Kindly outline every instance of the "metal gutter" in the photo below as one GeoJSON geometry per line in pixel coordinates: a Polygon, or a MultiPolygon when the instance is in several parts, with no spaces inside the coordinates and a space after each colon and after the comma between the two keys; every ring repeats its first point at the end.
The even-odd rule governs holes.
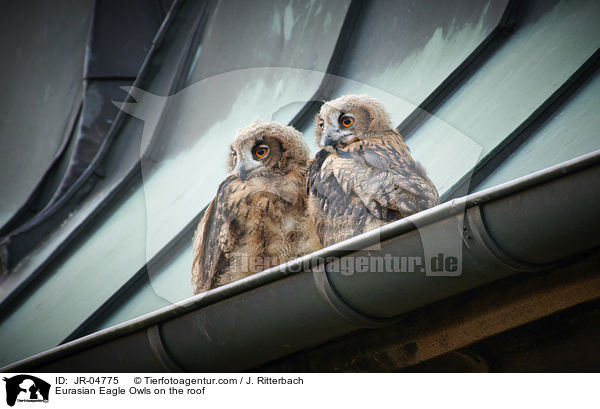
{"type": "Polygon", "coordinates": [[[600,237],[596,233],[600,224],[597,204],[600,199],[600,150],[504,184],[449,202],[279,266],[124,323],[81,338],[4,367],[1,371],[79,372],[110,371],[242,371],[361,328],[389,325],[405,312],[516,273],[549,269],[558,262],[600,245],[600,237]],[[454,277],[428,277],[421,273],[368,273],[351,275],[315,273],[296,273],[302,266],[325,257],[355,256],[377,251],[368,249],[381,242],[381,252],[404,256],[424,256],[420,235],[425,229],[442,242],[457,240],[463,243],[462,274],[454,277]]]}

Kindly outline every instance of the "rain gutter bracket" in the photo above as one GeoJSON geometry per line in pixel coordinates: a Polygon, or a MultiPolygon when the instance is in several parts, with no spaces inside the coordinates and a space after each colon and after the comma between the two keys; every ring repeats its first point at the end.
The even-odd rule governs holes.
{"type": "Polygon", "coordinates": [[[167,372],[189,372],[181,367],[170,355],[166,348],[161,334],[159,325],[157,324],[149,327],[147,330],[148,341],[154,358],[167,372]]]}
{"type": "Polygon", "coordinates": [[[515,258],[503,250],[496,240],[494,239],[487,226],[482,210],[482,206],[476,205],[466,209],[466,215],[461,233],[464,244],[473,255],[475,259],[483,265],[491,265],[500,266],[504,269],[517,272],[535,272],[549,269],[557,263],[539,264],[532,264],[515,258]]]}
{"type": "Polygon", "coordinates": [[[333,287],[329,278],[324,264],[320,264],[313,268],[312,272],[315,284],[318,291],[321,296],[338,315],[351,324],[359,328],[379,328],[389,326],[399,322],[402,317],[382,318],[376,318],[365,315],[352,308],[338,293],[333,287]]]}

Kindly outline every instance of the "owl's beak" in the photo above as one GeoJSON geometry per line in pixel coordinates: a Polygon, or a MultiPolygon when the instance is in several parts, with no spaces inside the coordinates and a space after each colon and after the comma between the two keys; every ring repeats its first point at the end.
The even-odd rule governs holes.
{"type": "Polygon", "coordinates": [[[324,147],[329,146],[335,147],[337,146],[339,142],[339,138],[334,138],[330,136],[325,136],[323,139],[323,145],[324,147]]]}
{"type": "Polygon", "coordinates": [[[252,171],[252,166],[249,166],[253,159],[247,154],[246,150],[239,153],[239,159],[236,164],[234,168],[232,173],[238,177],[241,181],[245,181],[248,177],[248,174],[252,171]]]}
{"type": "Polygon", "coordinates": [[[335,148],[338,146],[342,138],[342,136],[339,128],[331,124],[327,124],[324,129],[322,133],[322,143],[323,147],[331,146],[335,148]]]}
{"type": "Polygon", "coordinates": [[[238,168],[237,174],[240,180],[245,181],[247,178],[249,172],[247,169],[240,165],[238,168]]]}
{"type": "Polygon", "coordinates": [[[250,151],[243,151],[241,155],[241,159],[234,171],[236,173],[240,180],[244,181],[247,180],[251,172],[252,172],[256,169],[261,166],[260,162],[254,160],[250,151]]]}

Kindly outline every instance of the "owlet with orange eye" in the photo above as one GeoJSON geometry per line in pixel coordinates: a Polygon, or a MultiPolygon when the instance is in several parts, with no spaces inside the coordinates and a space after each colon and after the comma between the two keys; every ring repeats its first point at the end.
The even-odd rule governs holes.
{"type": "Polygon", "coordinates": [[[220,185],[216,195],[206,210],[195,234],[192,273],[192,283],[194,295],[242,278],[320,249],[320,243],[314,228],[314,224],[307,214],[306,169],[309,151],[301,133],[292,127],[273,122],[266,122],[258,120],[238,130],[231,145],[228,164],[229,175],[220,185]]]}
{"type": "Polygon", "coordinates": [[[378,101],[366,95],[347,95],[325,103],[316,118],[316,139],[321,149],[309,166],[307,176],[307,189],[309,196],[309,212],[314,219],[318,235],[323,245],[327,246],[439,204],[438,192],[421,165],[413,159],[408,147],[393,127],[385,107],[378,101]]]}

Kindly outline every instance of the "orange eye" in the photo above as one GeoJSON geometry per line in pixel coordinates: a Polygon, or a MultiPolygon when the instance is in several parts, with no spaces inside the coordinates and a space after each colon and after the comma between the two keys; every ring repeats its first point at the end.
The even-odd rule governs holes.
{"type": "Polygon", "coordinates": [[[347,115],[343,115],[340,119],[340,125],[341,123],[342,127],[347,128],[353,125],[355,120],[354,119],[352,116],[347,115]]]}
{"type": "Polygon", "coordinates": [[[268,146],[264,145],[260,145],[254,149],[254,156],[260,159],[264,158],[268,153],[269,149],[268,146]]]}

